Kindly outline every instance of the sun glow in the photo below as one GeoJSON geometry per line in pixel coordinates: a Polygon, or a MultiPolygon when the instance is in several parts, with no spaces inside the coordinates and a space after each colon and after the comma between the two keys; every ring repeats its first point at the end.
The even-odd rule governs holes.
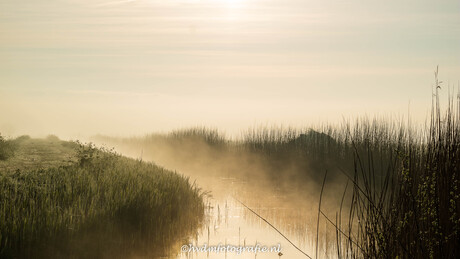
{"type": "Polygon", "coordinates": [[[245,2],[247,2],[247,0],[208,0],[208,2],[213,3],[220,4],[224,5],[228,7],[239,7],[243,5],[244,5],[245,2]]]}
{"type": "Polygon", "coordinates": [[[240,3],[245,1],[243,0],[217,0],[217,1],[229,3],[240,3]]]}

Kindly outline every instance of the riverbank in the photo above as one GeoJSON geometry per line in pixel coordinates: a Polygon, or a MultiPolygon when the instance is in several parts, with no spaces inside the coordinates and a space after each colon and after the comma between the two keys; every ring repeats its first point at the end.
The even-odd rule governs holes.
{"type": "Polygon", "coordinates": [[[2,193],[0,200],[0,258],[105,258],[154,257],[169,256],[180,251],[172,247],[195,232],[201,224],[205,212],[201,190],[189,182],[188,178],[150,163],[127,158],[105,149],[98,149],[93,146],[63,141],[56,138],[40,139],[31,139],[26,137],[15,141],[16,149],[13,156],[4,161],[0,161],[0,188],[2,193]]]}

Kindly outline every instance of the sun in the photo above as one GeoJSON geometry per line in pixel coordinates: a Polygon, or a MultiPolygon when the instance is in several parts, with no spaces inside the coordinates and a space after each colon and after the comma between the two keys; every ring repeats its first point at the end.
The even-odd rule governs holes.
{"type": "Polygon", "coordinates": [[[228,6],[233,7],[239,6],[243,4],[245,4],[243,3],[247,1],[245,0],[209,0],[212,1],[217,2],[228,6]]]}

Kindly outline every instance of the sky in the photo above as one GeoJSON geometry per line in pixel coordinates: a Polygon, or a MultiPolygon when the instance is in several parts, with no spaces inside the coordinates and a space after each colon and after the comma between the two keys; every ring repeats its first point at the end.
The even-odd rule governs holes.
{"type": "Polygon", "coordinates": [[[446,97],[449,87],[456,88],[460,79],[460,2],[456,0],[437,1],[419,0],[397,1],[275,0],[1,0],[0,5],[0,134],[6,136],[55,134],[66,139],[97,134],[128,136],[196,126],[207,126],[221,129],[230,133],[261,125],[306,126],[321,123],[336,123],[348,118],[382,116],[398,118],[409,115],[416,121],[424,121],[430,108],[435,69],[438,64],[443,83],[442,95],[446,97]]]}

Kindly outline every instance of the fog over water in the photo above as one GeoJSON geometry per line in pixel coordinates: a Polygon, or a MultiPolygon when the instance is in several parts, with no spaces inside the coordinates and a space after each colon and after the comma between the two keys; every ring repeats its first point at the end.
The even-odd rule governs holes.
{"type": "MultiPolygon", "coordinates": [[[[351,144],[317,132],[308,135],[308,127],[320,128],[324,125],[342,125],[357,118],[381,118],[390,124],[360,124],[365,129],[356,135],[365,148],[370,138],[378,161],[368,160],[369,186],[382,183],[393,154],[398,123],[424,124],[431,111],[434,79],[433,72],[439,64],[439,97],[444,108],[449,93],[460,84],[460,2],[456,0],[438,2],[422,0],[372,2],[361,0],[350,1],[272,0],[35,0],[4,1],[0,3],[0,134],[8,139],[23,135],[42,137],[53,134],[62,139],[90,141],[113,148],[122,155],[154,163],[189,177],[206,193],[206,219],[196,235],[181,237],[178,245],[259,244],[269,246],[280,244],[286,258],[305,258],[290,242],[312,256],[316,254],[315,239],[319,228],[319,256],[330,257],[336,254],[330,245],[337,233],[324,218],[347,222],[345,205],[343,218],[338,216],[342,204],[349,204],[351,192],[344,192],[349,180],[340,171],[338,165],[351,172],[357,172],[351,144]],[[322,179],[327,170],[329,176],[323,196],[321,223],[317,222],[322,179]],[[173,130],[205,126],[204,134],[188,135],[173,130]],[[261,134],[260,142],[238,142],[252,130],[261,134]],[[226,135],[223,139],[206,139],[213,128],[226,135]],[[290,129],[304,129],[292,135],[290,129]],[[274,135],[264,133],[274,128],[274,135]],[[288,137],[276,139],[278,133],[288,137]],[[277,230],[286,235],[288,242],[277,230]]],[[[234,254],[209,255],[205,253],[185,254],[174,248],[171,256],[181,258],[241,258],[234,254]]],[[[256,258],[273,258],[277,255],[268,253],[249,256],[256,258]]],[[[346,135],[349,129],[341,128],[339,134],[346,135]]],[[[363,148],[360,155],[373,155],[363,148]]],[[[403,160],[397,169],[406,169],[403,160]]]]}
{"type": "MultiPolygon", "coordinates": [[[[198,230],[196,236],[184,237],[178,245],[192,245],[199,248],[205,245],[210,246],[253,246],[257,244],[270,247],[280,245],[283,253],[288,258],[305,258],[304,252],[310,255],[315,255],[315,240],[317,224],[318,203],[320,196],[320,183],[325,172],[314,165],[314,161],[308,157],[272,157],[268,160],[264,155],[255,151],[231,148],[231,144],[221,146],[208,143],[199,138],[187,137],[176,139],[162,135],[154,135],[145,137],[122,139],[101,136],[91,139],[100,145],[115,147],[115,151],[128,156],[145,161],[152,161],[159,165],[176,170],[179,173],[187,176],[208,194],[205,199],[206,207],[206,217],[204,226],[198,230]],[[280,167],[270,161],[279,159],[280,167]],[[290,242],[294,243],[302,252],[293,246],[290,242]]],[[[325,167],[329,172],[327,187],[323,194],[322,211],[333,219],[340,208],[340,203],[347,184],[347,178],[337,172],[336,165],[330,164],[325,167]]],[[[277,252],[256,253],[246,252],[241,255],[229,252],[216,253],[197,252],[193,253],[179,253],[178,258],[261,258],[271,258],[276,257],[277,252]]],[[[320,258],[334,256],[336,252],[331,242],[335,241],[335,230],[323,219],[319,227],[320,241],[320,258]]],[[[348,202],[350,191],[344,200],[348,202]]],[[[177,249],[172,254],[181,250],[177,249]]],[[[344,222],[347,216],[343,216],[344,222]]]]}

